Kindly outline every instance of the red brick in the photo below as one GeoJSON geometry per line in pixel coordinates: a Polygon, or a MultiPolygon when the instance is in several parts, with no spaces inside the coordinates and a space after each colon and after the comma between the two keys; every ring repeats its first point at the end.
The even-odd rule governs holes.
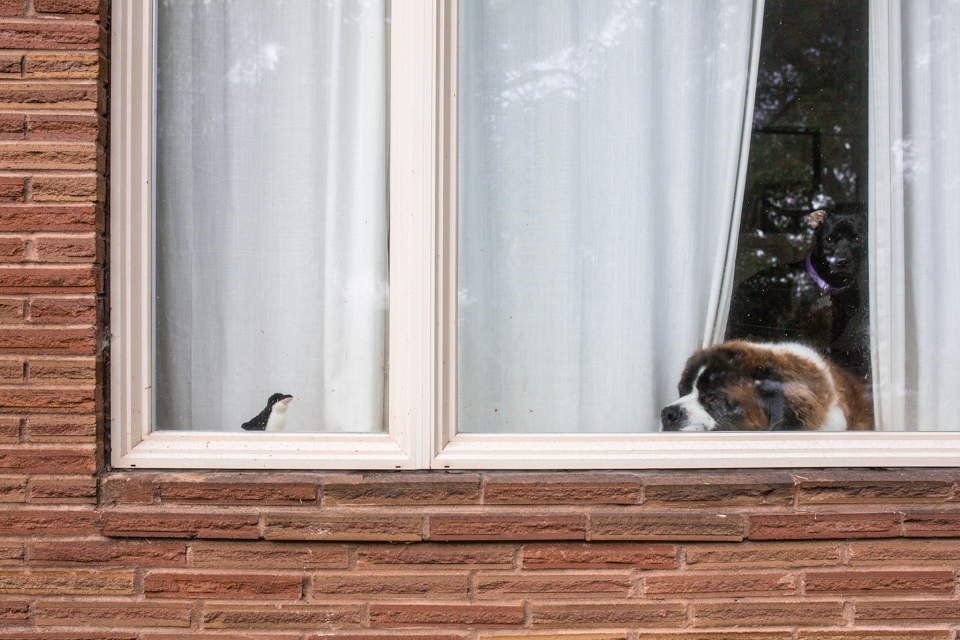
{"type": "Polygon", "coordinates": [[[888,472],[854,473],[833,471],[829,473],[805,473],[799,487],[798,498],[799,502],[812,504],[877,503],[897,503],[940,502],[950,498],[953,494],[953,478],[939,472],[912,471],[908,472],[888,472]]]}
{"type": "Polygon", "coordinates": [[[189,604],[174,604],[99,601],[95,602],[61,602],[41,601],[36,604],[36,624],[41,626],[109,626],[180,627],[190,627],[191,608],[189,604]]]}
{"type": "Polygon", "coordinates": [[[162,476],[158,483],[161,501],[165,503],[252,504],[300,506],[317,506],[317,485],[315,476],[301,475],[220,475],[212,477],[200,474],[162,476]]]}
{"type": "MultiPolygon", "coordinates": [[[[24,117],[20,115],[16,115],[0,114],[0,140],[16,140],[23,139],[26,131],[26,121],[24,117]]],[[[13,64],[11,60],[0,56],[0,74],[9,72],[13,64]]],[[[19,57],[16,58],[17,74],[19,74],[19,57]]]]}
{"type": "Polygon", "coordinates": [[[960,541],[941,541],[898,540],[878,542],[854,542],[850,544],[850,563],[854,565],[960,565],[960,541]]]}
{"type": "Polygon", "coordinates": [[[79,447],[75,446],[69,448],[53,447],[31,448],[0,448],[0,473],[22,473],[27,474],[44,473],[54,469],[69,474],[91,474],[95,472],[95,452],[92,448],[85,446],[79,447]]]}
{"type": "Polygon", "coordinates": [[[22,503],[26,502],[26,492],[27,476],[0,476],[0,503],[22,503]]]}
{"type": "Polygon", "coordinates": [[[583,539],[585,524],[583,516],[546,515],[431,515],[429,519],[430,539],[440,541],[518,540],[550,540],[583,539]]]}
{"type": "Polygon", "coordinates": [[[954,622],[960,618],[960,601],[952,600],[935,600],[929,601],[914,600],[910,601],[877,601],[873,602],[863,601],[857,602],[855,606],[855,622],[897,624],[934,623],[954,622]]]}
{"type": "Polygon", "coordinates": [[[0,16],[20,16],[24,14],[25,0],[0,0],[0,16]]]}
{"type": "Polygon", "coordinates": [[[795,514],[767,515],[753,515],[749,517],[750,539],[759,540],[798,539],[866,538],[898,537],[900,533],[900,516],[896,513],[832,513],[828,514],[808,513],[795,514]]]}
{"type": "Polygon", "coordinates": [[[842,612],[843,602],[783,602],[761,603],[730,602],[713,604],[695,603],[694,608],[695,626],[717,627],[738,626],[742,627],[755,626],[785,626],[800,625],[835,626],[844,624],[842,612]]]}
{"type": "Polygon", "coordinates": [[[154,632],[145,631],[140,636],[140,640],[258,640],[301,640],[302,636],[299,632],[273,633],[254,632],[218,633],[214,635],[206,631],[154,632]]]}
{"type": "Polygon", "coordinates": [[[945,630],[917,630],[909,629],[897,630],[868,630],[859,629],[847,631],[834,631],[818,630],[812,631],[800,630],[798,640],[949,640],[951,633],[945,630]]]}
{"type": "Polygon", "coordinates": [[[264,538],[270,540],[314,540],[337,541],[372,541],[389,542],[420,541],[422,536],[422,518],[414,516],[400,516],[375,515],[357,516],[295,515],[267,514],[265,518],[265,527],[264,538]]]}
{"type": "Polygon", "coordinates": [[[100,60],[96,52],[77,54],[26,54],[24,62],[24,75],[29,78],[84,79],[98,79],[100,75],[100,60]]]}
{"type": "Polygon", "coordinates": [[[25,364],[23,360],[19,358],[0,357],[0,384],[19,384],[24,382],[25,364]]]}
{"type": "Polygon", "coordinates": [[[208,629],[236,628],[241,629],[305,629],[314,630],[318,627],[333,628],[347,628],[359,626],[361,619],[361,606],[349,606],[281,605],[266,607],[205,604],[203,614],[204,627],[208,629]]]}
{"type": "Polygon", "coordinates": [[[155,475],[136,473],[122,472],[105,476],[101,481],[101,485],[104,505],[126,504],[151,504],[153,500],[155,475]]]}
{"type": "Polygon", "coordinates": [[[688,569],[733,569],[767,567],[796,567],[837,565],[840,561],[839,544],[816,542],[787,544],[766,542],[761,544],[753,543],[710,545],[691,545],[686,548],[685,561],[688,569]]]}
{"type": "Polygon", "coordinates": [[[258,514],[236,513],[224,514],[216,512],[165,512],[153,511],[149,512],[104,510],[102,517],[103,535],[114,537],[146,537],[256,539],[257,535],[258,514]]]}
{"type": "Polygon", "coordinates": [[[0,270],[0,293],[71,293],[96,292],[99,284],[98,279],[98,272],[93,268],[88,266],[59,268],[33,267],[4,269],[0,270]]]}
{"type": "Polygon", "coordinates": [[[25,242],[23,238],[13,237],[0,237],[0,262],[9,262],[14,263],[23,261],[25,253],[25,242]]]}
{"type": "MultiPolygon", "coordinates": [[[[356,632],[350,633],[331,631],[332,632],[307,636],[307,640],[432,640],[463,640],[465,636],[461,634],[432,634],[416,632],[406,634],[394,633],[386,634],[356,632]]],[[[503,640],[519,640],[506,636],[497,636],[503,640]]],[[[605,636],[592,636],[596,640],[607,640],[605,636]]],[[[567,640],[579,640],[576,638],[570,638],[567,640]]],[[[527,640],[537,640],[531,637],[527,640]]],[[[614,639],[609,640],[620,640],[620,638],[614,639]]]]}
{"type": "Polygon", "coordinates": [[[684,631],[676,633],[640,633],[636,640],[792,640],[793,634],[788,631],[745,632],[741,631],[712,631],[692,630],[688,632],[684,631]]]}
{"type": "Polygon", "coordinates": [[[9,444],[20,442],[20,418],[14,417],[0,416],[0,443],[9,444]]]}
{"type": "Polygon", "coordinates": [[[98,25],[92,24],[37,22],[5,21],[0,19],[0,39],[4,48],[23,49],[95,49],[99,47],[100,30],[98,25]]]}
{"type": "Polygon", "coordinates": [[[364,600],[375,599],[427,598],[431,600],[446,599],[467,599],[468,577],[466,573],[419,573],[415,576],[380,573],[338,573],[327,572],[313,576],[313,599],[357,597],[364,600]]]}
{"type": "Polygon", "coordinates": [[[303,544],[260,542],[244,542],[242,543],[199,543],[192,545],[191,556],[191,564],[195,567],[229,568],[290,569],[324,568],[343,569],[348,566],[348,556],[347,547],[341,545],[324,543],[303,544]]]}
{"type": "Polygon", "coordinates": [[[222,574],[153,572],[146,575],[144,582],[144,592],[147,597],[170,598],[264,599],[299,599],[302,595],[302,578],[298,575],[283,576],[277,575],[244,575],[222,574]]]}
{"type": "Polygon", "coordinates": [[[483,599],[513,600],[573,598],[592,599],[625,598],[630,594],[631,582],[629,573],[596,575],[579,573],[571,574],[540,572],[534,575],[523,575],[483,572],[477,576],[476,597],[483,599]]]}
{"type": "MultiPolygon", "coordinates": [[[[53,327],[24,329],[5,329],[0,335],[0,352],[28,354],[59,353],[84,355],[93,354],[95,347],[95,329],[91,327],[82,329],[68,329],[53,327]]],[[[54,408],[58,406],[72,410],[82,411],[88,400],[92,400],[90,392],[76,391],[59,400],[55,397],[50,397],[51,391],[44,389],[21,389],[15,391],[15,397],[0,399],[0,404],[7,404],[12,407],[21,407],[30,409],[43,407],[54,408]]]]}
{"type": "Polygon", "coordinates": [[[640,499],[640,482],[637,477],[626,474],[579,473],[575,474],[499,474],[485,478],[483,493],[484,504],[638,504],[640,499]]]}
{"type": "Polygon", "coordinates": [[[881,595],[894,594],[910,595],[933,594],[948,594],[954,591],[954,579],[952,571],[835,571],[837,572],[809,573],[805,574],[805,590],[807,594],[819,594],[881,595]]]}
{"type": "Polygon", "coordinates": [[[29,382],[36,384],[59,384],[63,385],[76,384],[96,384],[103,381],[98,380],[97,369],[97,362],[92,356],[83,358],[60,359],[46,358],[31,358],[28,363],[29,382]]]}
{"type": "Polygon", "coordinates": [[[97,503],[96,484],[96,479],[89,476],[72,477],[42,476],[33,476],[30,480],[30,493],[29,502],[34,503],[79,504],[93,504],[97,503]]]}
{"type": "Polygon", "coordinates": [[[524,618],[523,606],[517,605],[408,605],[372,604],[369,613],[371,627],[398,627],[459,626],[482,627],[501,626],[499,627],[522,626],[524,618]]]}
{"type": "Polygon", "coordinates": [[[796,585],[793,577],[782,573],[758,574],[735,574],[725,573],[718,575],[699,574],[692,576],[659,576],[649,577],[644,580],[645,594],[648,599],[675,598],[696,595],[707,597],[783,596],[793,595],[796,591],[796,585]]]}
{"type": "Polygon", "coordinates": [[[687,540],[738,541],[744,539],[744,519],[738,515],[719,515],[669,514],[640,514],[592,515],[590,521],[590,540],[687,540]]]}
{"type": "Polygon", "coordinates": [[[130,571],[95,571],[39,569],[19,569],[17,570],[0,570],[0,593],[60,595],[128,595],[133,593],[134,572],[130,571]]]}
{"type": "Polygon", "coordinates": [[[659,507],[675,506],[688,508],[695,505],[714,506],[764,505],[791,505],[793,501],[794,484],[791,476],[786,473],[745,473],[711,474],[684,474],[654,475],[643,477],[644,504],[659,507]]]}
{"type": "Polygon", "coordinates": [[[440,476],[429,474],[356,474],[327,476],[323,484],[323,505],[365,504],[378,505],[457,504],[479,504],[479,476],[472,474],[461,474],[440,476]]]}
{"type": "MultiPolygon", "coordinates": [[[[0,53],[0,77],[5,79],[12,78],[16,78],[21,76],[23,67],[23,55],[18,53],[8,54],[0,53]]],[[[0,0],[0,16],[4,15],[4,4],[16,4],[20,0],[0,0]]]]}
{"type": "Polygon", "coordinates": [[[99,15],[99,0],[34,0],[34,7],[37,12],[42,13],[83,14],[88,14],[99,15]]]}
{"type": "Polygon", "coordinates": [[[0,540],[0,566],[22,565],[24,558],[24,551],[23,544],[18,540],[0,540]]]}
{"type": "Polygon", "coordinates": [[[25,188],[25,183],[24,178],[18,177],[0,177],[0,201],[11,201],[18,202],[24,200],[25,188]]]}
{"type": "Polygon", "coordinates": [[[24,314],[24,300],[19,298],[0,298],[0,323],[19,323],[23,322],[24,314]]]}
{"type": "Polygon", "coordinates": [[[676,562],[676,548],[671,545],[636,544],[626,543],[555,543],[524,545],[521,550],[523,569],[594,569],[617,568],[646,569],[673,569],[676,562]]]}
{"type": "Polygon", "coordinates": [[[28,536],[33,535],[94,535],[99,533],[99,516],[92,511],[47,510],[18,509],[3,511],[3,516],[0,520],[0,535],[28,536]]]}
{"type": "Polygon", "coordinates": [[[101,188],[102,182],[95,176],[78,175],[70,176],[42,175],[33,177],[32,186],[32,202],[92,202],[102,198],[101,188]]]}
{"type": "MultiPolygon", "coordinates": [[[[0,405],[4,406],[8,411],[37,412],[50,412],[73,411],[80,413],[90,413],[97,409],[95,401],[95,390],[93,385],[75,388],[59,388],[25,387],[0,389],[0,405]]],[[[69,474],[75,471],[64,471],[69,474]]]]}
{"type": "Polygon", "coordinates": [[[73,140],[94,141],[100,139],[102,129],[100,121],[97,116],[75,115],[52,115],[30,114],[26,120],[26,133],[31,140],[73,140]]]}
{"type": "Polygon", "coordinates": [[[38,297],[30,300],[29,305],[30,321],[37,323],[86,324],[92,324],[96,322],[97,314],[97,305],[95,296],[89,295],[78,297],[38,297]]]}
{"type": "Polygon", "coordinates": [[[26,601],[0,601],[0,625],[27,625],[29,617],[28,613],[30,602],[26,601]]]}
{"type": "MultiPolygon", "coordinates": [[[[61,170],[96,171],[98,167],[97,149],[95,143],[73,142],[0,142],[0,166],[10,169],[43,170],[61,170]]],[[[5,95],[4,86],[0,84],[0,106],[9,98],[5,95]]]]}
{"type": "Polygon", "coordinates": [[[960,512],[915,512],[905,514],[903,529],[905,537],[960,537],[960,512]]]}
{"type": "Polygon", "coordinates": [[[462,545],[445,543],[441,544],[422,543],[405,545],[365,545],[358,548],[357,559],[359,565],[394,565],[394,569],[408,567],[416,569],[421,565],[435,566],[439,565],[456,566],[484,565],[490,567],[511,567],[513,559],[513,548],[506,545],[462,545]]]}
{"type": "Polygon", "coordinates": [[[33,442],[74,441],[91,441],[95,438],[97,430],[97,417],[90,415],[31,415],[27,422],[27,429],[28,439],[33,442]]]}
{"type": "Polygon", "coordinates": [[[534,627],[598,627],[602,628],[619,627],[659,627],[664,628],[681,626],[685,619],[685,606],[678,604],[602,604],[539,605],[532,605],[532,620],[534,627]]]}
{"type": "Polygon", "coordinates": [[[2,640],[137,640],[137,634],[134,632],[92,632],[77,631],[73,632],[41,632],[5,633],[2,640]]]}
{"type": "Polygon", "coordinates": [[[98,208],[93,204],[80,203],[50,204],[36,204],[14,205],[0,203],[0,231],[80,231],[96,229],[98,222],[98,208]]]}
{"type": "Polygon", "coordinates": [[[89,541],[49,542],[29,542],[29,564],[39,566],[49,565],[68,566],[119,566],[123,567],[138,566],[149,567],[160,566],[167,567],[186,566],[186,545],[181,543],[159,542],[117,542],[102,540],[89,541]]]}

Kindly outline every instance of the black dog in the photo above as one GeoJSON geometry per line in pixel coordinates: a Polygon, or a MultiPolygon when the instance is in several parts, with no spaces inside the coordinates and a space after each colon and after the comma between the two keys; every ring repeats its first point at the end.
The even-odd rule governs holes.
{"type": "Polygon", "coordinates": [[[809,345],[841,366],[863,377],[869,376],[869,340],[866,326],[853,326],[862,324],[860,285],[859,280],[866,253],[866,227],[864,217],[858,214],[828,214],[824,211],[816,211],[808,217],[809,225],[815,229],[813,249],[806,259],[790,264],[763,269],[739,285],[733,296],[726,335],[727,339],[743,339],[768,342],[777,341],[793,341],[809,345]],[[855,316],[859,321],[850,325],[855,316]]]}

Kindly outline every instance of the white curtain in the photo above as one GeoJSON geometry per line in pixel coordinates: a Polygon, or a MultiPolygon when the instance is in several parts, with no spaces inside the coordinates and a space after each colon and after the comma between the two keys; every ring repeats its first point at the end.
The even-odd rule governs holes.
{"type": "Polygon", "coordinates": [[[158,2],[155,260],[155,423],[159,429],[234,430],[261,411],[274,391],[294,395],[287,416],[287,431],[378,431],[383,428],[384,378],[387,300],[387,9],[385,0],[318,2],[311,0],[163,0],[158,2]]]}
{"type": "Polygon", "coordinates": [[[744,124],[752,110],[752,88],[762,3],[740,0],[460,0],[459,85],[458,423],[460,433],[631,432],[658,430],[659,409],[673,399],[685,359],[715,333],[712,321],[721,305],[723,269],[736,219],[744,124]]]}
{"type": "Polygon", "coordinates": [[[878,427],[888,430],[960,430],[960,332],[956,328],[960,310],[960,85],[960,0],[874,0],[871,5],[871,58],[871,246],[872,262],[871,279],[874,371],[878,427]]]}

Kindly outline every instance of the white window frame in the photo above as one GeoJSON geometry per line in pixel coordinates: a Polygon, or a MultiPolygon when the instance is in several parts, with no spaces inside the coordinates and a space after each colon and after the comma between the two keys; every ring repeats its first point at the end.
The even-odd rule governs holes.
{"type": "MultiPolygon", "coordinates": [[[[123,468],[295,469],[593,469],[901,466],[954,466],[960,454],[960,433],[872,432],[849,433],[547,434],[456,434],[457,196],[457,67],[457,0],[396,0],[391,19],[391,110],[389,392],[388,432],[376,434],[310,433],[266,434],[151,431],[151,218],[153,14],[150,0],[117,0],[113,5],[111,136],[111,426],[113,466],[123,468]]],[[[895,139],[898,127],[880,101],[871,100],[871,162],[885,162],[876,175],[892,176],[888,155],[879,153],[885,138],[895,139]]],[[[897,2],[871,0],[871,44],[885,48],[896,22],[897,2]]],[[[882,96],[896,95],[889,72],[870,68],[870,90],[882,96]]],[[[889,208],[891,194],[883,179],[870,183],[870,207],[889,208]]],[[[895,229],[871,229],[871,233],[896,233],[895,229]]]]}

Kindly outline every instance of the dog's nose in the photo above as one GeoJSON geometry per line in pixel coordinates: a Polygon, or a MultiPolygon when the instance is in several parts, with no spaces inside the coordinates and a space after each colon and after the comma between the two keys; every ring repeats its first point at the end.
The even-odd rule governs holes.
{"type": "Polygon", "coordinates": [[[670,405],[661,410],[661,423],[663,431],[675,431],[681,428],[686,417],[686,412],[684,408],[676,405],[670,405]]]}

